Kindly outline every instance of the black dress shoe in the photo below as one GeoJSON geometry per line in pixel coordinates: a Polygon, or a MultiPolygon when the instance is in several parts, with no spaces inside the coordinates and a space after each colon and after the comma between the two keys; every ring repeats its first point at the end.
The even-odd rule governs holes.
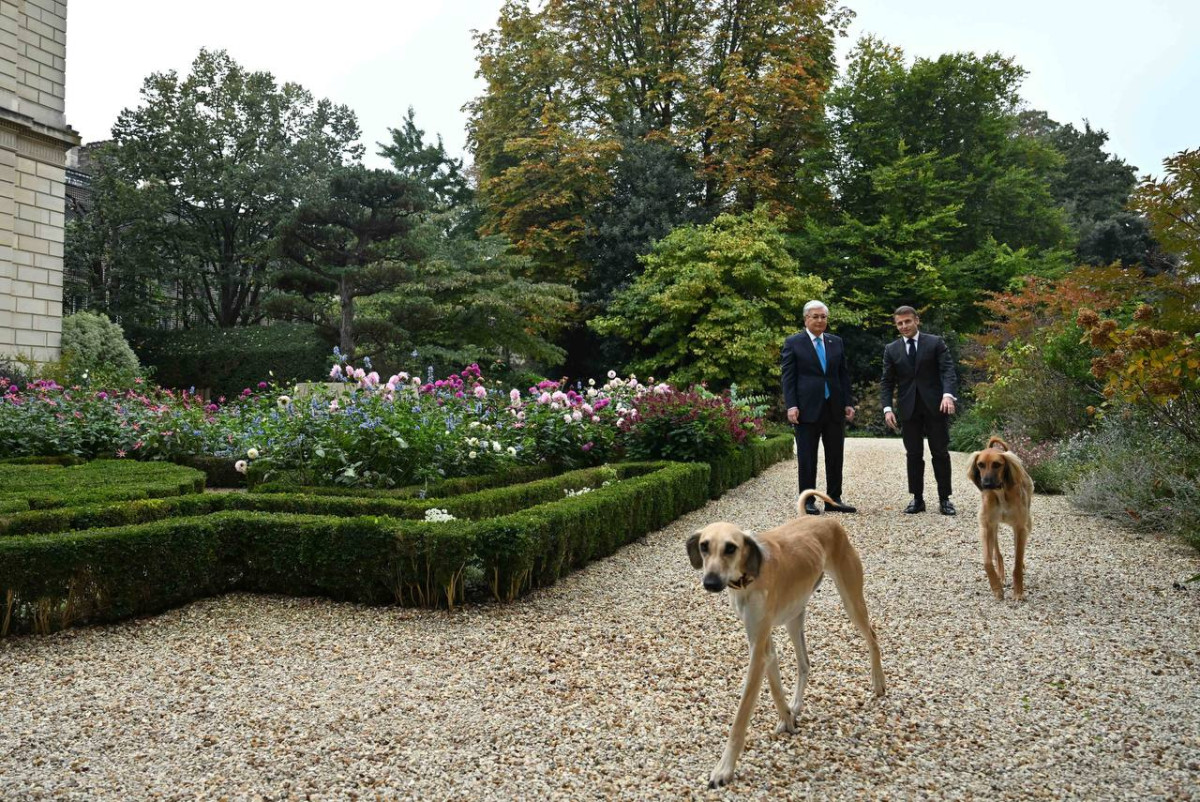
{"type": "Polygon", "coordinates": [[[834,498],[834,503],[825,503],[825,511],[830,512],[853,513],[857,513],[857,508],[851,505],[843,503],[840,497],[831,497],[834,498]]]}
{"type": "Polygon", "coordinates": [[[939,503],[939,511],[942,515],[951,516],[956,516],[956,510],[949,498],[941,499],[939,503]]]}
{"type": "Polygon", "coordinates": [[[804,509],[805,513],[809,515],[816,515],[821,514],[815,504],[811,499],[805,504],[804,509]]]}
{"type": "Polygon", "coordinates": [[[913,514],[926,511],[926,506],[923,500],[915,497],[904,510],[904,514],[913,514]]]}

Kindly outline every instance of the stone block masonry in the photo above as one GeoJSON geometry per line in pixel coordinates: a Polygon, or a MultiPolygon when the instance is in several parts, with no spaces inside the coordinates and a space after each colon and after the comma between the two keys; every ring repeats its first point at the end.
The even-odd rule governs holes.
{"type": "Polygon", "coordinates": [[[79,136],[65,123],[64,106],[67,3],[54,0],[0,0],[0,357],[27,357],[43,363],[58,358],[61,335],[64,234],[65,151],[79,143],[79,136]]]}

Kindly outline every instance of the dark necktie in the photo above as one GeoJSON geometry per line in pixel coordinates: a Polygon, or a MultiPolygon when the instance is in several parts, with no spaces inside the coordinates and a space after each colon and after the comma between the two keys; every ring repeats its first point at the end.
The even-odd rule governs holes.
{"type": "Polygon", "coordinates": [[[916,346],[915,339],[911,338],[907,340],[907,356],[911,366],[916,366],[916,346]]]}

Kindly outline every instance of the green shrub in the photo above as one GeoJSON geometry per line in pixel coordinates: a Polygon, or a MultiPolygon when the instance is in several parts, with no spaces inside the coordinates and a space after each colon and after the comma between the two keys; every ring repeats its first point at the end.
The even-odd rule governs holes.
{"type": "Polygon", "coordinates": [[[196,470],[167,463],[149,463],[115,460],[102,460],[75,466],[64,466],[57,464],[0,464],[0,502],[21,502],[30,509],[45,509],[86,505],[100,502],[153,498],[201,492],[204,487],[204,475],[196,470]]]}
{"type": "MultiPolygon", "coordinates": [[[[315,495],[335,495],[372,498],[443,498],[466,494],[489,488],[513,485],[548,477],[554,471],[549,465],[536,466],[517,466],[501,472],[477,476],[460,477],[391,489],[382,489],[336,486],[306,486],[299,483],[299,476],[291,474],[269,482],[254,483],[253,488],[255,493],[300,492],[315,495]]],[[[255,476],[254,468],[252,464],[249,476],[255,476]]]]}
{"type": "Polygon", "coordinates": [[[8,355],[0,354],[0,392],[10,384],[23,386],[33,379],[28,365],[18,359],[8,355]]]}
{"type": "Polygon", "coordinates": [[[950,431],[950,450],[970,453],[984,448],[989,438],[999,432],[1001,427],[999,421],[989,415],[978,405],[970,407],[952,421],[950,431]]]}
{"type": "MultiPolygon", "coordinates": [[[[221,494],[139,503],[131,517],[186,511],[188,516],[139,524],[56,534],[28,534],[0,537],[0,633],[51,630],[79,623],[111,621],[131,615],[153,612],[199,597],[239,589],[297,595],[320,594],[353,601],[453,606],[475,583],[477,593],[486,585],[499,598],[510,599],[529,588],[552,583],[561,575],[679,517],[705,503],[708,467],[704,465],[633,466],[626,472],[651,471],[587,492],[482,521],[430,523],[369,515],[339,517],[267,513],[234,508],[261,502],[403,504],[405,500],[357,499],[221,494]]],[[[50,511],[80,523],[121,513],[113,504],[104,509],[50,511]]]]}
{"type": "Polygon", "coordinates": [[[62,321],[62,384],[74,384],[86,378],[96,385],[116,386],[130,383],[140,372],[141,367],[137,357],[127,342],[122,327],[100,314],[85,311],[64,317],[62,321]]]}
{"type": "Polygon", "coordinates": [[[794,436],[789,433],[750,442],[746,446],[710,463],[710,477],[709,496],[714,499],[719,497],[725,492],[760,474],[767,468],[779,461],[792,457],[794,436]]]}
{"type": "Polygon", "coordinates": [[[1175,431],[1130,414],[1109,414],[1095,432],[1077,435],[1062,448],[1063,459],[1069,470],[1068,490],[1071,503],[1081,510],[1100,515],[1137,531],[1160,531],[1179,536],[1200,550],[1200,452],[1175,431]]]}
{"type": "Polygon", "coordinates": [[[205,486],[211,488],[238,488],[247,486],[247,476],[237,471],[235,467],[236,461],[230,458],[194,455],[179,455],[173,461],[178,464],[201,471],[205,476],[205,486]]]}
{"type": "Polygon", "coordinates": [[[58,456],[34,456],[16,457],[0,460],[0,465],[60,465],[66,466],[86,464],[87,460],[81,457],[70,455],[60,455],[58,456]]]}
{"type": "Polygon", "coordinates": [[[223,395],[231,397],[272,377],[278,383],[289,384],[299,381],[323,380],[329,370],[329,347],[310,324],[278,323],[268,326],[254,326],[231,328],[202,328],[177,331],[138,331],[131,337],[135,349],[145,364],[154,367],[156,380],[165,387],[182,388],[209,388],[215,396],[223,395]]]}
{"type": "Polygon", "coordinates": [[[0,514],[0,633],[53,630],[79,623],[97,623],[154,612],[197,598],[234,590],[325,596],[368,603],[392,602],[424,606],[452,606],[465,597],[488,593],[504,601],[546,584],[703,505],[715,489],[740,482],[791,452],[789,435],[753,443],[730,460],[714,463],[629,463],[577,471],[524,484],[490,488],[438,498],[322,496],[288,492],[197,494],[114,503],[76,503],[113,487],[126,490],[138,474],[184,472],[176,489],[202,487],[202,475],[185,467],[161,463],[93,463],[75,468],[28,465],[22,493],[70,475],[75,492],[57,508],[0,514]],[[440,523],[414,520],[436,505],[459,519],[440,523]]]}
{"type": "Polygon", "coordinates": [[[637,415],[632,424],[622,424],[628,431],[626,450],[629,457],[638,460],[669,460],[685,462],[710,462],[723,458],[747,442],[752,435],[762,431],[761,420],[754,418],[727,397],[715,396],[698,387],[686,391],[656,388],[651,392],[638,398],[636,402],[637,415]]]}

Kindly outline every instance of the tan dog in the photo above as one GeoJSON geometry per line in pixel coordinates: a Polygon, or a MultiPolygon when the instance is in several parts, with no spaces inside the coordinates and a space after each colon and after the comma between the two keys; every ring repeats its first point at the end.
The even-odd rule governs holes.
{"type": "Polygon", "coordinates": [[[1031,507],[1034,485],[1021,461],[1000,438],[992,437],[984,450],[972,454],[969,461],[968,478],[981,490],[982,498],[979,514],[980,533],[984,555],[984,567],[992,590],[996,598],[1002,600],[1005,575],[1003,560],[998,544],[998,528],[1000,523],[1007,523],[1013,530],[1015,549],[1013,571],[1013,588],[1015,600],[1023,600],[1024,553],[1032,526],[1031,507]]]}
{"type": "Polygon", "coordinates": [[[760,534],[745,532],[732,523],[712,523],[687,539],[687,552],[694,568],[703,570],[703,587],[713,593],[730,587],[732,605],[743,622],[750,647],[750,664],[736,716],[722,757],[710,775],[710,789],[728,784],[744,746],[747,728],[766,673],[780,721],[776,731],[794,733],[810,669],[804,634],[806,604],[826,572],[833,578],[851,619],[868,643],[875,695],[884,696],[885,686],[879,647],[864,598],[862,564],[842,525],[833,519],[803,516],[802,509],[809,497],[816,496],[831,504],[833,500],[816,490],[804,490],[797,504],[801,518],[760,534]],[[776,626],[785,626],[796,650],[798,673],[791,704],[785,699],[772,632],[776,626]]]}

